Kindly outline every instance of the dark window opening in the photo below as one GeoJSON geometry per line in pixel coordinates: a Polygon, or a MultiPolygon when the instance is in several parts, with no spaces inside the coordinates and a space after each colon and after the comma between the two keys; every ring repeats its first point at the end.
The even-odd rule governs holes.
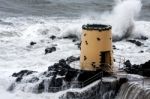
{"type": "Polygon", "coordinates": [[[85,57],[84,55],[84,62],[87,58],[86,55],[85,57]]]}
{"type": "Polygon", "coordinates": [[[88,45],[88,43],[89,42],[85,41],[86,45],[88,45]]]}
{"type": "Polygon", "coordinates": [[[93,68],[96,68],[95,62],[92,62],[91,64],[93,68]]]}
{"type": "Polygon", "coordinates": [[[99,41],[102,39],[98,38],[96,39],[99,41]]]}
{"type": "Polygon", "coordinates": [[[100,56],[101,58],[100,63],[102,64],[106,64],[107,66],[107,64],[111,65],[111,52],[109,51],[103,51],[105,52],[100,52],[100,56]]]}

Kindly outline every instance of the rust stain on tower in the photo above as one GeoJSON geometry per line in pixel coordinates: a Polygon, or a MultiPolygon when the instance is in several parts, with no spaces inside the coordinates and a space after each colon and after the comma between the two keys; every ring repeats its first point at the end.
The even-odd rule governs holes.
{"type": "Polygon", "coordinates": [[[113,54],[112,45],[112,38],[111,27],[110,25],[92,24],[86,24],[88,25],[83,25],[82,28],[83,32],[81,38],[82,43],[81,44],[81,50],[80,61],[80,65],[82,70],[86,70],[93,71],[100,70],[100,69],[106,72],[112,73],[113,71],[113,57],[112,52],[113,54]]]}

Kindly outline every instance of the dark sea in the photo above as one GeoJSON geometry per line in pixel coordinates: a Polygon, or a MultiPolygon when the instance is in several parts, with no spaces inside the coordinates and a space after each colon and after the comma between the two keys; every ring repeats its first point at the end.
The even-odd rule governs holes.
{"type": "MultiPolygon", "coordinates": [[[[0,0],[0,13],[1,17],[19,16],[23,16],[21,17],[28,16],[40,16],[57,17],[62,17],[77,18],[81,16],[82,15],[86,15],[97,13],[95,14],[100,14],[104,12],[105,11],[111,10],[115,3],[114,1],[118,1],[116,0],[0,0]]],[[[140,19],[146,20],[150,20],[150,12],[149,14],[150,8],[150,0],[142,0],[143,7],[140,15],[140,19]]]]}

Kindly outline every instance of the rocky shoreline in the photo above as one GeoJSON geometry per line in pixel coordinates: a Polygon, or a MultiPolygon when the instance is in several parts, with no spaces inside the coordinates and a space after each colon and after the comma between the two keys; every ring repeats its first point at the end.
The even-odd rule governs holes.
{"type": "Polygon", "coordinates": [[[128,60],[123,64],[125,65],[124,70],[128,73],[132,74],[136,74],[144,76],[150,77],[150,72],[149,74],[150,70],[150,60],[142,64],[137,65],[135,64],[130,64],[132,63],[128,60]]]}

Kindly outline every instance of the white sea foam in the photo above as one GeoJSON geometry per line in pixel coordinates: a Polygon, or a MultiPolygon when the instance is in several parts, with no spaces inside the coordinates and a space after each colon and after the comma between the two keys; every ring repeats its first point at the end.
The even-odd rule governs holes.
{"type": "Polygon", "coordinates": [[[113,37],[114,40],[120,40],[124,38],[129,37],[132,33],[134,29],[135,25],[136,18],[138,17],[141,9],[142,5],[140,0],[117,0],[116,4],[111,12],[104,13],[101,17],[103,21],[102,22],[112,25],[112,29],[113,37]]]}

